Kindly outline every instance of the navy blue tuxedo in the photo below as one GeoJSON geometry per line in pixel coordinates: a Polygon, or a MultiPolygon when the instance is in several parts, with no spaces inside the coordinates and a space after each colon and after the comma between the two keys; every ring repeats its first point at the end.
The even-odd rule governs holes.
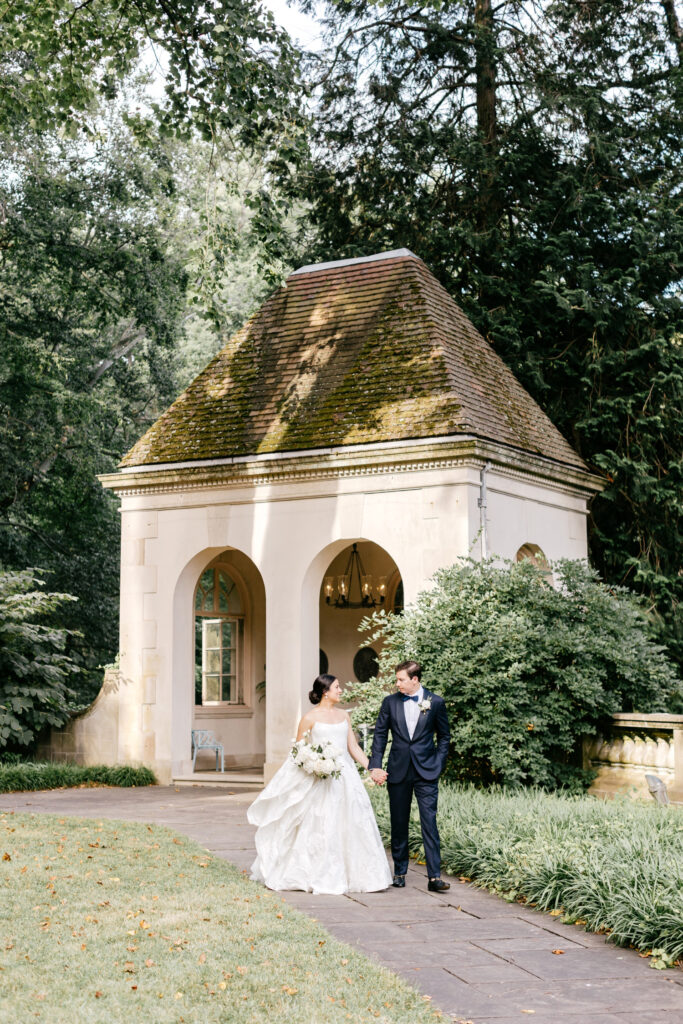
{"type": "Polygon", "coordinates": [[[400,693],[389,695],[383,701],[375,728],[369,768],[381,768],[384,752],[391,732],[392,744],[387,766],[391,821],[391,843],[395,875],[405,875],[408,867],[408,834],[410,811],[413,793],[417,800],[429,878],[440,877],[440,841],[436,820],[438,796],[438,781],[448,754],[450,735],[447,712],[444,699],[424,688],[423,699],[432,701],[429,710],[420,714],[411,740],[405,716],[404,702],[400,693]]]}

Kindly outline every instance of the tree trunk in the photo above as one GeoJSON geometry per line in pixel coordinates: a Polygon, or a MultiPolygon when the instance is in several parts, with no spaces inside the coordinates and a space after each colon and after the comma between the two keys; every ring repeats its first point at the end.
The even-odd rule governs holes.
{"type": "Polygon", "coordinates": [[[475,0],[475,56],[476,102],[478,135],[483,154],[480,197],[478,216],[478,229],[487,235],[497,224],[501,213],[501,203],[497,180],[496,156],[498,139],[497,130],[495,45],[494,17],[491,0],[475,0]]]}
{"type": "Polygon", "coordinates": [[[662,5],[665,13],[669,34],[676,47],[679,63],[683,61],[683,30],[679,21],[676,13],[674,0],[662,0],[662,5]]]}

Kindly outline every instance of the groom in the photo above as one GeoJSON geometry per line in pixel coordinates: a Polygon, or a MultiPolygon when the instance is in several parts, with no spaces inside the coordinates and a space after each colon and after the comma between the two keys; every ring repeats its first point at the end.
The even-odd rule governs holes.
{"type": "Polygon", "coordinates": [[[377,721],[368,768],[373,781],[380,785],[387,781],[390,806],[391,828],[391,846],[394,865],[393,886],[404,887],[409,858],[408,834],[410,811],[413,793],[417,800],[428,874],[428,890],[441,893],[451,887],[440,878],[440,840],[436,820],[438,793],[438,781],[447,757],[450,736],[446,707],[443,698],[423,688],[421,684],[422,668],[416,661],[405,661],[395,667],[398,693],[388,695],[383,701],[377,721]],[[392,736],[392,744],[386,773],[381,766],[390,729],[392,736]]]}

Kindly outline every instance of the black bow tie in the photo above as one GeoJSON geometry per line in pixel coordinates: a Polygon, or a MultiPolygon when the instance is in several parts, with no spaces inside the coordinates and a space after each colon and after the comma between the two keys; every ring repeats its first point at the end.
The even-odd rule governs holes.
{"type": "Polygon", "coordinates": [[[419,695],[409,695],[401,694],[401,698],[403,702],[411,700],[417,702],[419,699],[419,695]]]}

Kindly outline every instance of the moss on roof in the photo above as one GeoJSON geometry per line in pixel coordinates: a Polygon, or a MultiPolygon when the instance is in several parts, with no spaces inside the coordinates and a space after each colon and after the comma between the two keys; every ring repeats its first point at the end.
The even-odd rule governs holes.
{"type": "Polygon", "coordinates": [[[474,434],[584,468],[583,462],[418,257],[405,251],[387,258],[314,268],[295,274],[271,297],[125,456],[122,466],[136,466],[459,434],[474,434]]]}

